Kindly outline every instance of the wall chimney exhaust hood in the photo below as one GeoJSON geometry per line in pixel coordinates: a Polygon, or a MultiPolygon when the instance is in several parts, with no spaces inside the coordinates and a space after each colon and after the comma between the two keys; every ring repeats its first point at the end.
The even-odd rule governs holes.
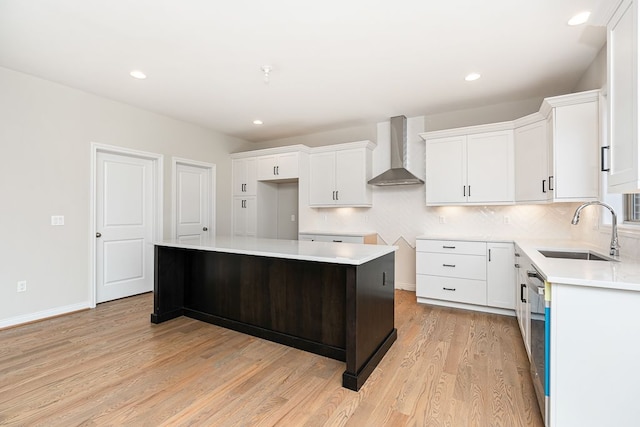
{"type": "Polygon", "coordinates": [[[379,175],[368,181],[368,184],[380,186],[423,184],[425,182],[407,170],[407,156],[408,152],[407,133],[407,118],[403,115],[390,118],[390,125],[391,133],[390,137],[391,161],[391,168],[379,175]]]}

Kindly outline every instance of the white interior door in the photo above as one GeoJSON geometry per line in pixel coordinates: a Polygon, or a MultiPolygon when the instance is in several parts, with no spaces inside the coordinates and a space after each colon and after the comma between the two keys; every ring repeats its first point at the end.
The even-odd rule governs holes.
{"type": "Polygon", "coordinates": [[[176,202],[176,238],[179,240],[186,240],[197,239],[208,236],[211,225],[209,224],[210,212],[210,200],[211,192],[209,188],[211,180],[211,169],[207,167],[203,167],[181,163],[177,163],[175,176],[176,202]]]}
{"type": "Polygon", "coordinates": [[[96,161],[96,303],[104,302],[153,290],[153,226],[154,210],[153,201],[154,181],[153,160],[118,154],[98,152],[96,161]]]}

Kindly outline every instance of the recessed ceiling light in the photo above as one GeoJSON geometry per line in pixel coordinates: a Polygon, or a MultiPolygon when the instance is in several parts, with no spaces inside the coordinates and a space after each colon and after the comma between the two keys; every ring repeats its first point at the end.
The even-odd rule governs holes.
{"type": "Polygon", "coordinates": [[[134,70],[130,72],[130,74],[131,76],[137,79],[145,79],[147,78],[146,74],[139,70],[134,70]]]}
{"type": "Polygon", "coordinates": [[[591,12],[589,11],[584,11],[575,15],[568,21],[568,25],[573,26],[575,26],[583,24],[587,22],[590,16],[591,12]]]}
{"type": "Polygon", "coordinates": [[[466,81],[473,81],[478,80],[481,76],[480,74],[476,73],[469,73],[465,78],[466,81]]]}
{"type": "Polygon", "coordinates": [[[253,121],[253,124],[256,125],[261,125],[264,123],[262,122],[264,121],[257,119],[253,121]]]}

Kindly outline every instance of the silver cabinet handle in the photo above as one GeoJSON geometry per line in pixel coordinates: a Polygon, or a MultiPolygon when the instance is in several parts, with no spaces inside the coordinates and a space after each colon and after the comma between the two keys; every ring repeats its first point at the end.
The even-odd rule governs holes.
{"type": "Polygon", "coordinates": [[[443,264],[443,267],[450,267],[454,268],[456,266],[452,264],[443,264]]]}
{"type": "Polygon", "coordinates": [[[445,249],[454,249],[457,247],[455,246],[443,246],[445,245],[441,246],[445,249]]]}
{"type": "Polygon", "coordinates": [[[448,288],[444,287],[441,289],[448,291],[454,291],[457,289],[453,288],[448,288]]]}
{"type": "Polygon", "coordinates": [[[100,238],[102,236],[100,232],[96,232],[96,238],[100,238]]]}

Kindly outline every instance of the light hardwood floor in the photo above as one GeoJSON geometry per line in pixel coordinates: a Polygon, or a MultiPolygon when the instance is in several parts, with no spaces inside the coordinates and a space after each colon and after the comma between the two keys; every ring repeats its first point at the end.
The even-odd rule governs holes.
{"type": "Polygon", "coordinates": [[[307,426],[542,426],[528,369],[528,363],[515,318],[416,304],[414,292],[396,291],[396,323],[399,338],[358,393],[340,387],[344,363],[183,317],[157,325],[151,324],[152,294],[147,294],[102,304],[95,309],[0,331],[0,425],[41,426],[161,425],[248,426],[260,425],[307,426]]]}

